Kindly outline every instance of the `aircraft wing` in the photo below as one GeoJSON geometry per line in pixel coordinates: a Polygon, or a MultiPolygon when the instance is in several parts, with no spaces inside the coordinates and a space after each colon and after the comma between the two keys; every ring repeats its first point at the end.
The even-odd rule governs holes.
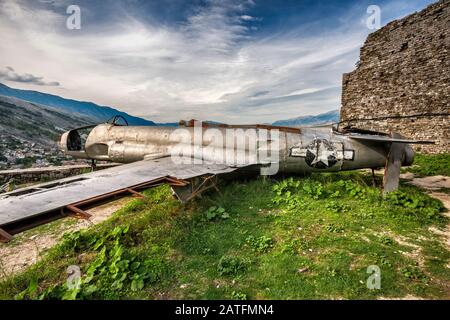
{"type": "Polygon", "coordinates": [[[41,224],[56,219],[62,215],[67,215],[67,211],[77,214],[83,214],[79,207],[101,199],[124,193],[139,195],[136,190],[147,188],[166,183],[182,187],[189,183],[185,179],[229,173],[238,169],[239,166],[232,167],[225,165],[207,163],[199,164],[175,164],[170,157],[157,159],[144,160],[72,177],[36,185],[0,195],[0,239],[2,235],[2,229],[7,233],[16,233],[29,228],[33,225],[41,224]]]}

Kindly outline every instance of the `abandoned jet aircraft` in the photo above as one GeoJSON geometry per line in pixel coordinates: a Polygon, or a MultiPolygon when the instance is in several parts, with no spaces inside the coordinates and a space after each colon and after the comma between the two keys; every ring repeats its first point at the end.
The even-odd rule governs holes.
{"type": "Polygon", "coordinates": [[[0,238],[7,240],[14,234],[31,227],[68,215],[88,218],[89,214],[81,209],[110,197],[126,193],[140,197],[140,190],[165,183],[170,185],[178,199],[186,202],[208,188],[217,188],[215,182],[216,176],[238,171],[258,172],[262,174],[324,172],[385,167],[383,186],[385,193],[398,188],[400,167],[413,164],[414,153],[409,144],[431,142],[408,140],[396,133],[388,134],[355,129],[282,127],[266,125],[231,125],[202,123],[193,120],[180,123],[179,127],[128,126],[124,118],[115,117],[106,123],[70,130],[62,135],[60,143],[65,153],[77,158],[124,163],[123,165],[13,191],[0,196],[0,238]]]}

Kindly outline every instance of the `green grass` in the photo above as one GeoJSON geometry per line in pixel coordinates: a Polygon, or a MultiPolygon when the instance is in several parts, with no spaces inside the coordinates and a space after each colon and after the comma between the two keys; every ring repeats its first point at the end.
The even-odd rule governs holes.
{"type": "Polygon", "coordinates": [[[261,179],[224,183],[220,186],[221,194],[212,192],[184,206],[172,198],[169,188],[165,186],[145,191],[146,199],[132,201],[108,220],[87,230],[66,235],[61,243],[51,250],[44,259],[24,272],[0,284],[1,299],[194,299],[375,299],[379,297],[402,297],[408,294],[426,298],[450,298],[449,288],[450,270],[446,266],[450,258],[450,253],[436,236],[427,229],[431,226],[444,227],[448,222],[441,213],[444,209],[440,202],[431,198],[415,187],[402,185],[399,191],[384,199],[378,189],[371,187],[370,176],[359,173],[313,175],[309,178],[261,179]],[[69,290],[66,286],[67,268],[71,265],[79,266],[82,272],[81,289],[69,290]],[[367,289],[367,267],[375,264],[381,268],[381,290],[367,289]],[[417,248],[421,248],[419,255],[414,255],[417,248]]]}
{"type": "Polygon", "coordinates": [[[419,176],[423,176],[440,175],[450,176],[450,155],[448,152],[443,154],[428,155],[424,154],[416,154],[414,160],[413,166],[402,170],[414,173],[419,176]]]}

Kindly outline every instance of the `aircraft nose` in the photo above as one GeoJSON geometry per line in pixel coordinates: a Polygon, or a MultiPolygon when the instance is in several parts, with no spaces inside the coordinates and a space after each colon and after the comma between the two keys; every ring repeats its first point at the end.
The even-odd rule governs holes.
{"type": "Polygon", "coordinates": [[[60,150],[66,152],[67,150],[67,146],[68,138],[70,131],[67,131],[62,134],[59,142],[59,146],[60,150]]]}
{"type": "Polygon", "coordinates": [[[405,145],[405,150],[404,157],[402,165],[405,166],[409,166],[413,164],[414,158],[415,153],[413,149],[410,145],[405,145]]]}

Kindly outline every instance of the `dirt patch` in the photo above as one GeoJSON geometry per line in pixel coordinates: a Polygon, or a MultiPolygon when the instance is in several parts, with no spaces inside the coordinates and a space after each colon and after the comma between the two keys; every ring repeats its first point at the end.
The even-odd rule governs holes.
{"type": "Polygon", "coordinates": [[[439,192],[430,192],[429,195],[441,201],[446,209],[448,210],[442,214],[450,218],[450,195],[445,193],[439,192]]]}
{"type": "Polygon", "coordinates": [[[409,239],[403,236],[394,233],[392,232],[386,231],[379,234],[382,235],[387,236],[391,238],[400,245],[404,247],[408,247],[412,249],[411,251],[407,251],[399,250],[398,252],[407,257],[417,262],[417,263],[422,269],[425,265],[425,259],[422,252],[422,247],[416,244],[410,242],[409,239]]]}
{"type": "MultiPolygon", "coordinates": [[[[425,268],[425,259],[422,252],[422,247],[414,245],[413,246],[414,250],[410,251],[411,252],[401,251],[399,250],[400,253],[409,258],[417,262],[418,266],[423,269],[425,268]]],[[[397,241],[398,243],[398,239],[394,239],[397,241]]],[[[409,244],[407,245],[411,245],[413,244],[409,244]]]]}
{"type": "Polygon", "coordinates": [[[411,177],[410,175],[406,174],[401,176],[402,178],[410,180],[408,183],[422,188],[427,190],[434,191],[445,188],[450,188],[450,177],[438,175],[436,176],[430,176],[419,178],[411,177]]]}
{"type": "MultiPolygon", "coordinates": [[[[414,174],[410,173],[401,174],[401,178],[411,180],[407,183],[417,186],[426,190],[430,196],[441,201],[447,210],[443,213],[446,217],[450,218],[450,195],[447,193],[439,192],[442,188],[450,189],[450,177],[440,175],[434,176],[430,176],[419,178],[414,177],[414,174]]],[[[445,229],[439,229],[434,227],[430,227],[429,230],[435,234],[441,237],[446,247],[450,250],[450,225],[447,225],[445,229]]]]}
{"type": "Polygon", "coordinates": [[[409,180],[414,179],[415,175],[416,174],[409,172],[405,172],[407,173],[400,174],[400,178],[403,179],[409,180]]]}
{"type": "MultiPolygon", "coordinates": [[[[437,191],[446,188],[450,188],[450,177],[444,176],[429,176],[420,178],[416,178],[413,173],[403,173],[400,178],[409,180],[407,183],[414,185],[423,189],[432,197],[441,201],[447,210],[442,214],[449,218],[450,218],[450,194],[437,191]]],[[[422,248],[403,239],[393,234],[389,235],[400,245],[412,247],[414,249],[410,252],[400,252],[404,255],[418,262],[419,266],[423,267],[424,263],[424,258],[422,254],[422,248]]],[[[430,231],[438,236],[442,239],[442,243],[450,250],[450,225],[445,226],[442,230],[435,227],[430,227],[429,230],[430,231]]],[[[447,265],[450,269],[450,261],[447,265]]]]}
{"type": "Polygon", "coordinates": [[[33,231],[32,235],[25,233],[10,243],[6,243],[0,244],[0,278],[8,277],[22,271],[42,258],[46,251],[52,247],[60,240],[64,233],[87,228],[93,225],[103,222],[115,212],[121,208],[134,198],[130,197],[126,197],[87,210],[85,210],[93,216],[88,220],[84,220],[68,221],[69,218],[64,219],[45,226],[45,231],[37,232],[33,231]]]}

